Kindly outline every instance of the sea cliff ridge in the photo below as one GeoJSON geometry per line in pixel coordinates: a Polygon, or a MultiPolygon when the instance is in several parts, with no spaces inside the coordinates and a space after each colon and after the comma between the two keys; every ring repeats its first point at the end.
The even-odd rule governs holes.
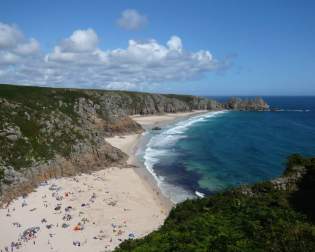
{"type": "Polygon", "coordinates": [[[138,133],[143,131],[142,127],[128,116],[137,114],[144,115],[185,112],[196,110],[214,110],[269,111],[269,105],[259,97],[252,100],[243,100],[239,98],[232,98],[224,104],[214,100],[202,97],[187,95],[161,94],[142,93],[138,92],[45,88],[41,87],[6,85],[2,84],[0,89],[0,199],[2,203],[7,202],[18,196],[28,193],[43,181],[51,178],[67,176],[102,169],[103,165],[107,166],[124,164],[127,158],[126,154],[106,142],[105,137],[130,133],[138,133]]]}

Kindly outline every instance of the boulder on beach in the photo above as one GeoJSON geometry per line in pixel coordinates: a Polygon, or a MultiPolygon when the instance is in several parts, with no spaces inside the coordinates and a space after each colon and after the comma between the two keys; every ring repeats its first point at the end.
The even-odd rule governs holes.
{"type": "Polygon", "coordinates": [[[157,126],[155,127],[153,127],[152,130],[161,130],[161,128],[157,126]]]}

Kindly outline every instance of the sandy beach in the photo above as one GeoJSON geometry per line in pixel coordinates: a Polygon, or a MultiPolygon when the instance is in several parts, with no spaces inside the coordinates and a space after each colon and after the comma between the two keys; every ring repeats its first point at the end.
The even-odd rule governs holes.
{"type": "Polygon", "coordinates": [[[199,110],[191,112],[175,113],[168,113],[160,115],[153,115],[145,116],[137,115],[129,116],[140,124],[141,124],[143,128],[148,129],[154,126],[160,126],[183,118],[208,112],[207,110],[199,110]]]}
{"type": "MultiPolygon", "coordinates": [[[[124,136],[117,136],[105,139],[111,144],[129,155],[126,167],[121,168],[115,167],[105,167],[100,171],[89,174],[84,174],[69,178],[63,178],[50,180],[40,186],[26,197],[17,199],[5,208],[0,209],[0,225],[1,229],[0,242],[0,251],[33,251],[37,252],[48,251],[111,251],[124,240],[141,237],[155,230],[164,222],[170,208],[158,191],[145,176],[141,176],[137,171],[136,162],[134,155],[135,149],[142,135],[136,134],[124,136]]],[[[194,115],[203,111],[196,112],[147,116],[133,116],[131,117],[147,129],[182,118],[194,115]]]]}

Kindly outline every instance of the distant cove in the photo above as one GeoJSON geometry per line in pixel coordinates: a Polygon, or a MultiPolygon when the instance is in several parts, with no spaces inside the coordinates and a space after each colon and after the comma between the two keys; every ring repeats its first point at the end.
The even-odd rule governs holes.
{"type": "MultiPolygon", "coordinates": [[[[175,202],[181,201],[185,198],[204,194],[208,195],[225,189],[243,184],[249,184],[270,179],[281,175],[286,157],[293,153],[300,153],[310,157],[315,151],[315,97],[262,97],[273,107],[281,108],[280,112],[238,112],[234,111],[224,112],[213,112],[185,120],[163,128],[161,132],[152,132],[148,143],[140,158],[149,169],[156,174],[163,192],[175,202]]],[[[226,97],[214,97],[220,101],[224,101],[226,97]]]]}

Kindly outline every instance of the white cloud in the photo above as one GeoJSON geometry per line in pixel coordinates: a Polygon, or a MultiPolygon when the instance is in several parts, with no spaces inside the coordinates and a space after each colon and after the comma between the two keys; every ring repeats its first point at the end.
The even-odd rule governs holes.
{"type": "Polygon", "coordinates": [[[127,9],[122,12],[120,17],[117,22],[119,26],[127,30],[137,30],[143,27],[147,24],[148,21],[146,16],[140,14],[137,10],[131,9],[127,9]]]}
{"type": "Polygon", "coordinates": [[[62,52],[89,52],[95,50],[95,49],[99,42],[99,39],[97,35],[93,29],[88,29],[86,30],[78,30],[74,31],[72,35],[68,38],[63,41],[60,46],[62,52]]]}
{"type": "Polygon", "coordinates": [[[167,44],[170,49],[170,50],[174,50],[180,52],[181,52],[183,47],[181,39],[177,36],[172,36],[170,40],[167,43],[167,44]]]}
{"type": "Polygon", "coordinates": [[[133,40],[129,40],[128,47],[127,49],[117,49],[107,53],[113,62],[116,61],[134,63],[145,64],[149,62],[155,62],[163,60],[167,55],[168,49],[162,45],[158,44],[155,40],[151,40],[144,42],[140,42],[133,40]]]}
{"type": "Polygon", "coordinates": [[[21,43],[16,46],[15,51],[17,54],[24,55],[28,55],[33,54],[39,51],[40,46],[38,42],[34,39],[32,38],[28,41],[30,42],[21,43]]]}
{"type": "Polygon", "coordinates": [[[18,29],[18,28],[12,25],[11,26],[0,22],[0,48],[3,49],[14,47],[15,47],[17,43],[23,39],[23,35],[22,34],[18,29]]]}
{"type": "Polygon", "coordinates": [[[63,40],[59,45],[55,46],[53,52],[46,56],[46,61],[58,61],[62,62],[77,61],[82,62],[84,58],[83,55],[89,56],[89,54],[96,51],[99,40],[98,36],[93,29],[89,29],[85,30],[78,30],[74,31],[70,37],[63,40]]]}
{"type": "MultiPolygon", "coordinates": [[[[25,39],[24,35],[17,30],[21,35],[20,39],[16,39],[15,45],[7,44],[5,49],[0,49],[0,82],[5,83],[25,83],[65,87],[66,86],[97,88],[130,89],[144,90],[153,85],[159,85],[171,81],[183,81],[201,77],[202,74],[210,72],[218,68],[220,64],[215,60],[210,52],[206,50],[202,50],[195,52],[191,52],[184,49],[181,38],[177,36],[172,36],[164,45],[153,39],[143,41],[129,40],[127,47],[110,50],[104,50],[100,48],[99,43],[100,39],[94,30],[88,29],[86,30],[76,30],[67,38],[63,39],[60,43],[56,44],[51,52],[46,54],[39,53],[39,43],[33,39],[25,39]]],[[[17,29],[12,26],[7,26],[12,28],[17,29]]]]}
{"type": "Polygon", "coordinates": [[[27,60],[38,53],[40,47],[38,42],[34,38],[26,39],[21,31],[16,26],[12,25],[8,25],[0,22],[0,65],[10,65],[20,63],[27,60]]]}
{"type": "Polygon", "coordinates": [[[76,54],[71,52],[62,52],[60,46],[56,46],[51,54],[47,54],[45,58],[45,60],[46,62],[51,61],[57,61],[61,62],[74,61],[75,59],[76,54]]]}
{"type": "Polygon", "coordinates": [[[12,53],[8,51],[0,51],[0,65],[5,65],[14,64],[18,62],[20,58],[20,57],[15,54],[12,53]]]}

